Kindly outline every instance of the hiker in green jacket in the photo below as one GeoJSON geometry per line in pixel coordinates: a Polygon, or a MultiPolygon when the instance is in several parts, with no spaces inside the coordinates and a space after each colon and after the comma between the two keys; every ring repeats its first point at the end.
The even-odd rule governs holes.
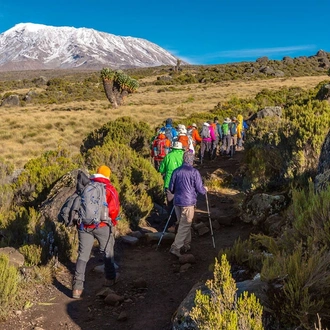
{"type": "MultiPolygon", "coordinates": [[[[166,196],[168,213],[170,213],[173,207],[173,200],[174,196],[169,190],[169,185],[173,171],[179,167],[183,164],[183,159],[184,149],[181,142],[176,141],[173,145],[171,151],[164,158],[161,163],[159,168],[159,172],[164,175],[164,189],[166,196]]],[[[177,220],[176,217],[175,212],[172,212],[171,218],[168,224],[168,231],[173,232],[175,231],[175,224],[177,220]]]]}

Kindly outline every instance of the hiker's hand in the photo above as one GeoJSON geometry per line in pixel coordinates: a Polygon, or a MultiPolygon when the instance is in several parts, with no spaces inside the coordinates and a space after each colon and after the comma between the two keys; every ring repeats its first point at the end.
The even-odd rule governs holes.
{"type": "Polygon", "coordinates": [[[207,186],[204,186],[204,188],[206,191],[207,193],[208,191],[208,190],[207,186]]]}

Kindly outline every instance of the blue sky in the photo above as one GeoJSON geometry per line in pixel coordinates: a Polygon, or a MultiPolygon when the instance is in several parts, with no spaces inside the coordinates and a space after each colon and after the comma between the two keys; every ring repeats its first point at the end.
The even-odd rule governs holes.
{"type": "Polygon", "coordinates": [[[44,1],[0,0],[0,34],[19,23],[35,23],[56,26],[84,27],[121,36],[130,36],[146,39],[156,44],[182,59],[192,64],[216,64],[256,60],[258,57],[267,56],[271,59],[281,59],[285,56],[297,57],[314,55],[320,49],[330,52],[329,20],[330,14],[330,0],[203,0],[177,1],[172,0],[160,1],[154,0],[124,1],[84,0],[74,1],[66,0],[44,1]]]}

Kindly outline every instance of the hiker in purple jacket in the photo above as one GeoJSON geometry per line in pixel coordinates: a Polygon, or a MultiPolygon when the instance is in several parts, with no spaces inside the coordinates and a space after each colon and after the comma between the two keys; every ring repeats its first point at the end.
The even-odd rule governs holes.
{"type": "Polygon", "coordinates": [[[205,195],[207,191],[207,187],[203,187],[202,178],[198,170],[193,167],[194,154],[189,152],[185,152],[183,165],[176,169],[173,173],[170,182],[169,189],[174,195],[174,203],[176,215],[179,223],[178,230],[174,242],[171,247],[170,253],[180,258],[181,254],[180,248],[186,252],[190,250],[191,236],[191,226],[194,215],[194,210],[197,200],[197,194],[199,193],[205,195]]]}

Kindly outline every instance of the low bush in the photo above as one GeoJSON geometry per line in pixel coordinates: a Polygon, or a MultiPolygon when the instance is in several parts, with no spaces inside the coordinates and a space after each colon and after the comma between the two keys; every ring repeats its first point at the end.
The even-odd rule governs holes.
{"type": "Polygon", "coordinates": [[[196,322],[198,329],[204,330],[213,329],[225,329],[260,330],[264,329],[262,323],[262,307],[253,293],[249,296],[246,291],[236,300],[236,292],[237,290],[235,282],[230,273],[230,266],[225,255],[222,254],[220,264],[216,259],[214,267],[214,279],[208,280],[206,285],[210,292],[209,294],[202,294],[201,290],[196,291],[195,305],[190,313],[191,318],[196,322]]]}

